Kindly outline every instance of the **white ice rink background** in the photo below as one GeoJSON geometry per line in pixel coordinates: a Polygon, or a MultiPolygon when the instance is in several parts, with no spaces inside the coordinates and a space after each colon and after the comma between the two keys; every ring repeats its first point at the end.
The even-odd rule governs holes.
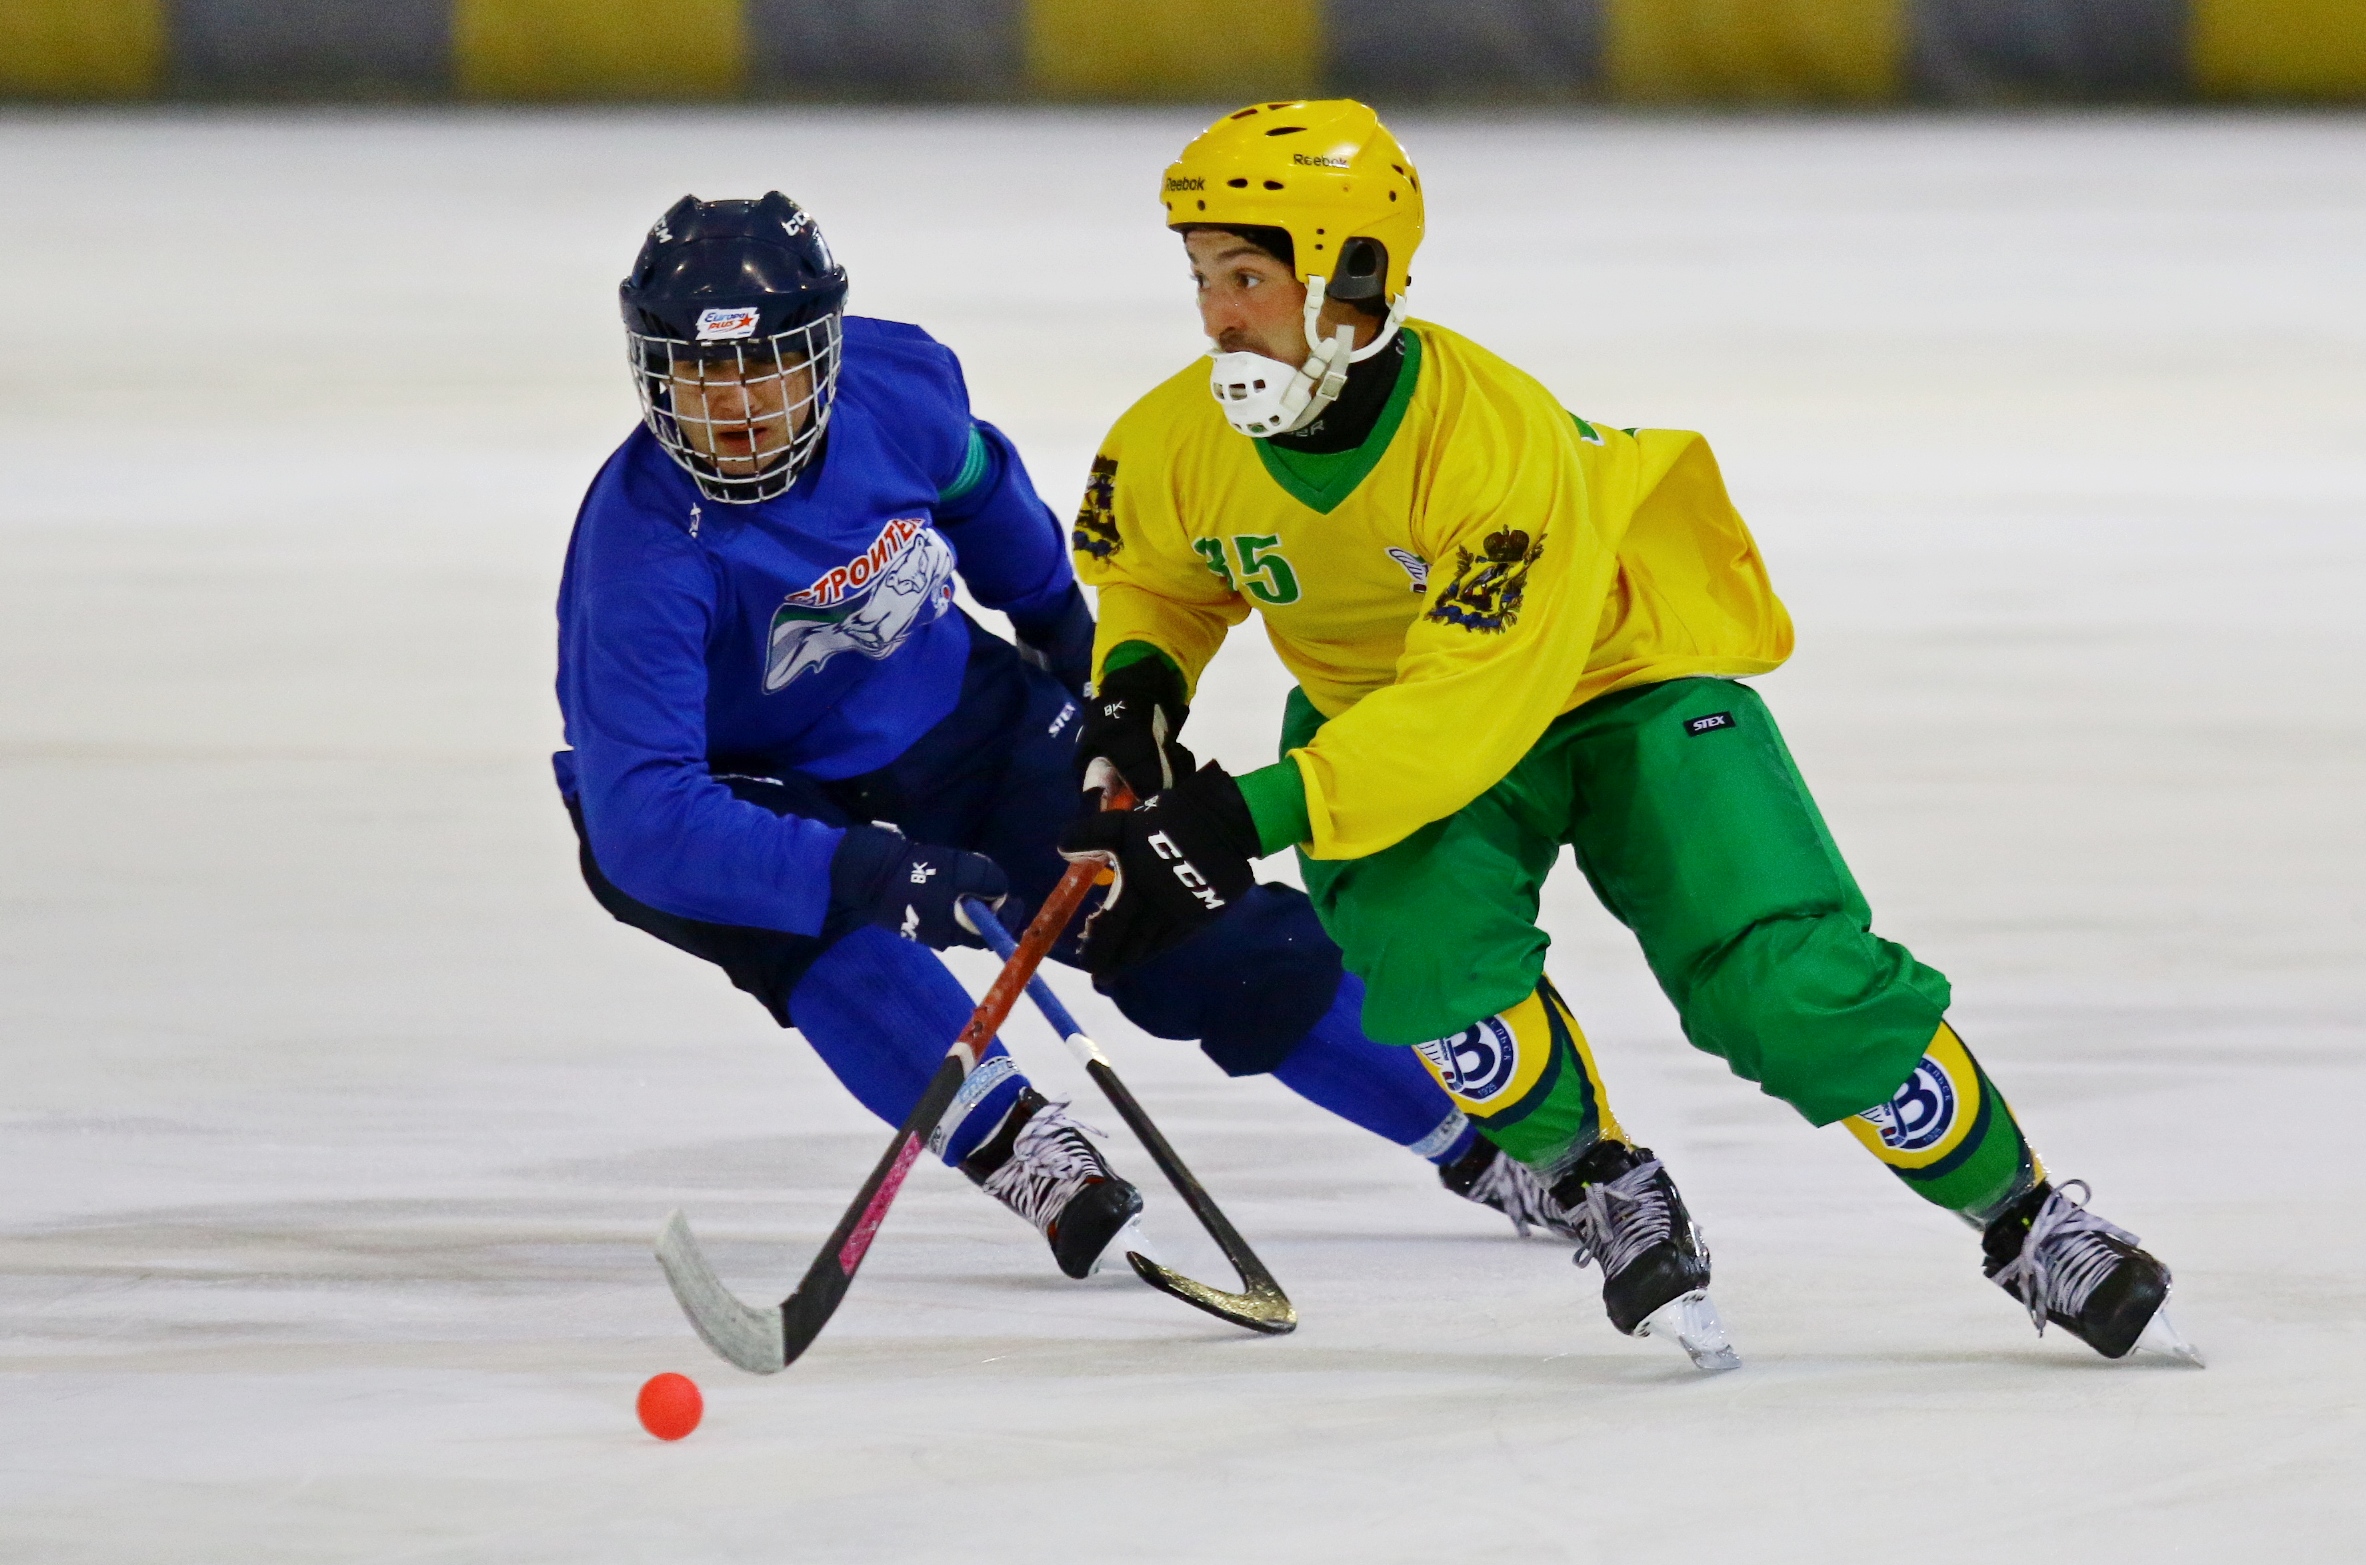
{"type": "MultiPolygon", "coordinates": [[[[940,1166],[923,1164],[836,1323],[789,1374],[756,1381],[709,1358],[676,1313],[647,1247],[668,1208],[687,1206],[744,1294],[785,1292],[885,1137],[806,1051],[710,970],[604,918],[581,888],[551,781],[551,595],[575,500],[633,417],[612,293],[645,225],[676,196],[790,191],[822,218],[866,312],[919,321],[962,353],[978,409],[1013,433],[1063,518],[1102,428],[1199,347],[1178,247],[1159,230],[1152,181],[1204,111],[1092,114],[0,117],[0,126],[0,1304],[0,1559],[49,1562],[682,1561],[2200,1561],[2355,1558],[2366,1430],[2361,848],[2366,846],[2366,123],[2354,118],[1397,119],[1432,193],[1416,306],[1533,369],[1586,417],[1708,431],[1800,626],[1797,658],[1761,683],[1889,933],[1954,978],[1957,1020],[2055,1165],[2176,1269],[2176,1313],[2211,1368],[2102,1363],[1982,1281],[1971,1235],[1684,1043],[1636,955],[1566,863],[1547,901],[1556,973],[1591,1031],[1624,1121],[1669,1159],[1706,1230],[1743,1371],[1711,1379],[1602,1320],[1593,1274],[1438,1190],[1426,1167],[1260,1080],[1228,1083],[1192,1049],[1135,1036],[1073,975],[1054,978],[1298,1301],[1296,1336],[1253,1340],[1121,1278],[1068,1284],[1031,1233],[940,1166]],[[705,1386],[706,1426],[668,1447],[634,1424],[634,1389],[666,1368],[705,1386]]],[[[1284,678],[1252,628],[1209,677],[1189,737],[1237,768],[1269,755],[1284,678]]],[[[1112,1146],[1181,1259],[1217,1264],[1123,1135],[1112,1146]]],[[[1082,1085],[1032,1021],[1011,1040],[1042,1079],[1082,1085]]]]}

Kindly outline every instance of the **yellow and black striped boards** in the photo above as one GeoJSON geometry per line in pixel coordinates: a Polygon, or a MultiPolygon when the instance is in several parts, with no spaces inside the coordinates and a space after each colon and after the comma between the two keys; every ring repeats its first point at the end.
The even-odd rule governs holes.
{"type": "Polygon", "coordinates": [[[0,100],[451,98],[486,101],[723,101],[757,99],[1216,102],[1315,93],[1407,101],[1851,104],[2049,101],[2355,101],[2366,97],[2366,0],[484,0],[0,0],[0,100]]]}

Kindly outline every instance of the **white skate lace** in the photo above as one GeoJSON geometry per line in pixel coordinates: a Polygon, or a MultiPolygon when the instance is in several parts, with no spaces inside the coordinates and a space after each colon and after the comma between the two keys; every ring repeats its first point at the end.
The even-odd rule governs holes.
{"type": "Polygon", "coordinates": [[[1674,1218],[1672,1207],[1659,1181],[1663,1164],[1655,1158],[1641,1163],[1616,1179],[1586,1186],[1581,1204],[1572,1215],[1581,1234],[1581,1247],[1574,1259],[1576,1265],[1586,1265],[1590,1256],[1601,1261],[1605,1278],[1615,1277],[1650,1247],[1673,1238],[1674,1218]]]}
{"type": "Polygon", "coordinates": [[[1540,1177],[1518,1160],[1500,1151],[1469,1189],[1467,1198],[1494,1207],[1510,1219],[1521,1238],[1528,1237],[1531,1227],[1539,1227],[1585,1247],[1585,1239],[1571,1214],[1554,1201],[1540,1177]]]}
{"type": "Polygon", "coordinates": [[[1090,1183],[1111,1176],[1108,1167],[1085,1137],[1089,1127],[1068,1116],[1065,1103],[1047,1103],[1019,1129],[1009,1158],[983,1182],[982,1188],[1049,1237],[1050,1227],[1072,1199],[1090,1183]]]}
{"type": "Polygon", "coordinates": [[[2033,1220],[2018,1256],[1995,1275],[1994,1280],[2024,1302],[2041,1337],[2052,1313],[2076,1320],[2097,1286],[2126,1258],[2110,1241],[2117,1241],[2133,1249],[2140,1243],[2136,1236],[2088,1211],[2083,1203],[2092,1193],[2084,1180],[2071,1180],[2054,1189],[2033,1220]],[[2073,1187],[2081,1193],[2077,1201],[2069,1196],[2073,1187]]]}

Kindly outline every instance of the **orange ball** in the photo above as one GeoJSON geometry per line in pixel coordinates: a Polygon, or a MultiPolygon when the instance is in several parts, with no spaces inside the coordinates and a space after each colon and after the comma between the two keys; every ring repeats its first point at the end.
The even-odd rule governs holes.
{"type": "Polygon", "coordinates": [[[637,1402],[638,1417],[645,1429],[658,1439],[671,1442],[684,1438],[699,1426],[703,1413],[703,1398],[696,1384],[686,1376],[668,1372],[655,1375],[641,1387],[637,1402]]]}

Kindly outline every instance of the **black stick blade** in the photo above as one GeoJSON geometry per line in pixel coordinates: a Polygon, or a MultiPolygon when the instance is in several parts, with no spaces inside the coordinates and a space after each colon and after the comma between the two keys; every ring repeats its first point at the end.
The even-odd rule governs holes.
{"type": "Polygon", "coordinates": [[[1235,1293],[1217,1289],[1165,1267],[1136,1252],[1128,1251],[1126,1258],[1138,1276],[1150,1286],[1232,1324],[1266,1335],[1283,1335],[1294,1331],[1299,1321],[1293,1304],[1269,1278],[1247,1279],[1247,1291],[1235,1293]]]}

